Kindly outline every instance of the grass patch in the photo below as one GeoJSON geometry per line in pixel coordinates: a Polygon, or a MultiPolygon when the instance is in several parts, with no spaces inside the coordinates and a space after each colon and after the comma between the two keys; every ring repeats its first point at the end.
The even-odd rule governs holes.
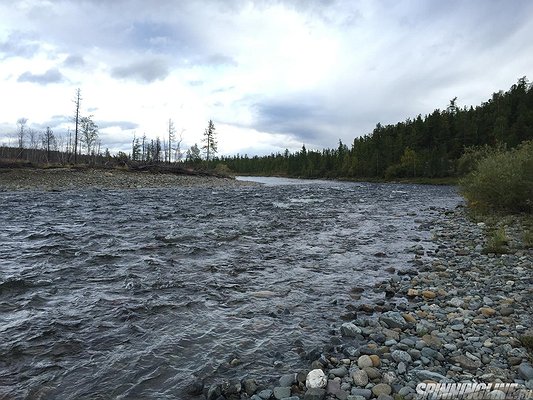
{"type": "Polygon", "coordinates": [[[508,250],[509,241],[504,227],[500,227],[493,230],[488,238],[487,243],[485,250],[488,253],[503,254],[507,254],[508,250]]]}

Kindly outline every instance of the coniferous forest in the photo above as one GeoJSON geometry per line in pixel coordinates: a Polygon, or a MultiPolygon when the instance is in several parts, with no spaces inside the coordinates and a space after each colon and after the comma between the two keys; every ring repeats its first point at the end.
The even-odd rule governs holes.
{"type": "Polygon", "coordinates": [[[311,178],[345,178],[349,179],[368,178],[386,179],[405,178],[432,178],[449,177],[458,175],[458,161],[466,149],[484,145],[514,148],[524,141],[533,139],[533,93],[532,86],[524,76],[507,91],[494,93],[490,99],[476,107],[464,108],[457,107],[457,99],[452,99],[445,110],[436,109],[431,114],[384,126],[378,123],[372,133],[354,139],[350,146],[339,141],[338,147],[319,151],[306,149],[305,144],[299,152],[291,153],[287,150],[282,154],[278,153],[260,157],[236,156],[215,158],[212,165],[222,162],[232,171],[239,174],[274,175],[311,178]]]}

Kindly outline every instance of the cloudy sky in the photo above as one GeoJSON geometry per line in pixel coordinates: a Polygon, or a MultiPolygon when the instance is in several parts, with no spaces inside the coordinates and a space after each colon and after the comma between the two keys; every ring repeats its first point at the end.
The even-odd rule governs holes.
{"type": "Polygon", "coordinates": [[[305,143],[308,148],[336,147],[339,139],[350,144],[354,137],[369,133],[377,123],[393,123],[446,106],[455,95],[460,106],[480,104],[500,89],[506,90],[522,76],[533,77],[533,0],[411,0],[0,0],[0,144],[13,144],[17,118],[25,117],[37,131],[49,126],[60,135],[72,126],[75,88],[81,88],[83,115],[92,115],[99,126],[103,147],[129,152],[132,136],[164,137],[170,117],[182,135],[186,147],[200,141],[208,119],[215,121],[221,154],[261,154],[299,148],[305,143]]]}

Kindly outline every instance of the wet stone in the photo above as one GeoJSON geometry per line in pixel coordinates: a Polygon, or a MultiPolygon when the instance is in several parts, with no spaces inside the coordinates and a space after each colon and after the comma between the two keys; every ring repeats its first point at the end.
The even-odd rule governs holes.
{"type": "Polygon", "coordinates": [[[400,329],[404,328],[408,325],[402,315],[398,312],[393,311],[389,311],[384,313],[379,317],[379,320],[383,322],[390,328],[400,328],[400,329]]]}
{"type": "Polygon", "coordinates": [[[291,393],[291,388],[289,387],[275,387],[273,390],[273,392],[275,399],[279,400],[284,399],[290,397],[291,393]]]}
{"type": "Polygon", "coordinates": [[[288,374],[282,376],[279,381],[279,386],[282,387],[289,387],[294,383],[296,382],[296,378],[295,374],[288,374]]]}

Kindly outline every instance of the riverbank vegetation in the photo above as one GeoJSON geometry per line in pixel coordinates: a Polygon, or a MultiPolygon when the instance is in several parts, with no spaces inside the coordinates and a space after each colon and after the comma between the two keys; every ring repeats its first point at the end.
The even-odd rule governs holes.
{"type": "Polygon", "coordinates": [[[350,147],[340,141],[336,149],[310,150],[304,145],[299,151],[292,153],[288,151],[261,157],[249,157],[245,155],[239,155],[214,159],[213,163],[223,162],[232,170],[239,174],[274,175],[311,178],[382,179],[395,180],[400,179],[453,177],[463,174],[465,165],[460,166],[459,161],[466,149],[481,146],[505,146],[510,149],[514,148],[524,141],[533,139],[533,90],[524,76],[506,92],[494,93],[490,99],[478,106],[460,108],[457,103],[457,98],[453,99],[445,110],[437,109],[429,115],[416,117],[391,125],[382,126],[379,122],[372,133],[354,139],[350,147]]]}

